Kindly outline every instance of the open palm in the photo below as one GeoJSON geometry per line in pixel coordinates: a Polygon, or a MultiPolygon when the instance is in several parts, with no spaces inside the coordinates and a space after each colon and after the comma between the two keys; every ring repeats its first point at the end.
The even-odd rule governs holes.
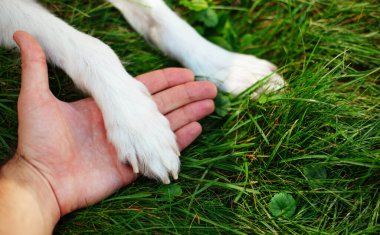
{"type": "MultiPolygon", "coordinates": [[[[51,186],[60,208],[61,216],[74,210],[97,202],[136,179],[136,176],[128,165],[119,162],[114,147],[108,142],[103,122],[102,115],[95,102],[90,98],[71,103],[66,103],[55,98],[49,90],[47,68],[43,51],[31,36],[23,32],[16,32],[15,39],[21,48],[22,56],[22,85],[18,104],[19,118],[19,138],[17,156],[30,164],[39,171],[51,186]]],[[[151,72],[137,78],[146,85],[161,112],[167,117],[173,130],[176,134],[179,147],[183,149],[193,141],[201,132],[201,127],[197,121],[212,112],[214,108],[212,100],[216,94],[216,88],[209,82],[194,82],[192,73],[184,69],[168,69],[151,72]]]]}

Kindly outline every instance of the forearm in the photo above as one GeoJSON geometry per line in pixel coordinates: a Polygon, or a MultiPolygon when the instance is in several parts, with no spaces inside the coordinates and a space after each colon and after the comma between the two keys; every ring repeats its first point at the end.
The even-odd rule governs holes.
{"type": "Polygon", "coordinates": [[[56,201],[54,194],[49,184],[37,170],[20,157],[15,157],[0,168],[0,234],[51,234],[60,217],[59,207],[56,201]]]}

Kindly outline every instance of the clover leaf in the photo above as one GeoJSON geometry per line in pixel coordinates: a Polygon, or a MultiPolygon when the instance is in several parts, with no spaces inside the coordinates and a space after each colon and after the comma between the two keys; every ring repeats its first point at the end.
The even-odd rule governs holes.
{"type": "Polygon", "coordinates": [[[295,212],[296,208],[296,202],[294,198],[289,194],[285,193],[277,193],[279,194],[274,195],[269,205],[269,209],[273,216],[276,217],[284,217],[289,218],[293,216],[295,212]]]}
{"type": "Polygon", "coordinates": [[[205,0],[181,0],[180,3],[182,5],[186,7],[191,10],[196,11],[200,11],[204,10],[208,8],[208,2],[205,0]]]}

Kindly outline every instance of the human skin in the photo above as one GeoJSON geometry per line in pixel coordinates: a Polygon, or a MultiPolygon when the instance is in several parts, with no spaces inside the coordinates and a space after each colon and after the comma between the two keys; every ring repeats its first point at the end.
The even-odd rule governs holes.
{"type": "MultiPolygon", "coordinates": [[[[49,88],[46,61],[44,53],[37,41],[25,32],[15,32],[14,39],[21,49],[22,61],[22,77],[18,108],[19,127],[18,132],[18,146],[15,156],[0,168],[0,234],[30,234],[51,234],[56,224],[61,217],[77,209],[82,208],[100,201],[133,181],[138,177],[127,164],[121,163],[118,159],[114,148],[107,139],[101,112],[92,98],[88,98],[71,103],[63,102],[54,97],[49,88]]],[[[172,129],[176,135],[178,145],[181,151],[196,139],[202,129],[197,121],[213,112],[214,104],[212,100],[216,95],[216,87],[210,82],[194,82],[194,76],[189,70],[172,68],[148,73],[137,77],[149,90],[160,111],[169,121],[172,129]]]]}

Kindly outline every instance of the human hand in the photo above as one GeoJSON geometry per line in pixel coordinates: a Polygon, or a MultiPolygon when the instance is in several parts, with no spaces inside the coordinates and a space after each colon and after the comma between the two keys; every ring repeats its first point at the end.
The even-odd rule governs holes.
{"type": "MultiPolygon", "coordinates": [[[[106,134],[101,113],[94,101],[90,98],[71,103],[62,102],[53,96],[49,89],[47,69],[44,53],[36,41],[28,34],[24,32],[16,32],[14,38],[21,49],[22,59],[22,81],[20,95],[18,103],[19,127],[18,147],[15,157],[2,168],[2,175],[6,178],[20,178],[20,174],[28,175],[27,179],[36,181],[42,196],[42,203],[50,206],[51,212],[42,212],[52,216],[54,225],[60,217],[75,210],[95,203],[110,195],[118,189],[130,183],[137,177],[128,165],[119,162],[114,147],[107,141],[106,134]]],[[[146,85],[159,109],[168,119],[172,129],[176,133],[178,145],[181,150],[190,144],[201,132],[201,127],[198,120],[213,112],[214,106],[212,99],[216,96],[216,87],[208,82],[194,82],[194,75],[187,69],[165,69],[142,75],[137,78],[146,85]]]]}

